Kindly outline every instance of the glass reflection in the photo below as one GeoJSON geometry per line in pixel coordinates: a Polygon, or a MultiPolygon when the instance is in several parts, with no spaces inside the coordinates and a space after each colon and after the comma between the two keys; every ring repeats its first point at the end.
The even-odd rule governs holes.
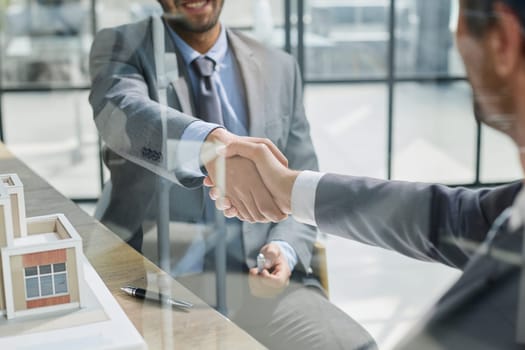
{"type": "MultiPolygon", "coordinates": [[[[388,63],[390,0],[371,1],[367,2],[351,0],[334,1],[310,0],[305,3],[305,50],[306,78],[314,80],[370,79],[386,78],[388,63]]],[[[445,0],[428,1],[422,0],[397,0],[395,4],[395,53],[396,75],[402,77],[454,76],[463,74],[461,61],[453,44],[453,34],[457,12],[457,5],[455,1],[445,0]]]]}
{"type": "MultiPolygon", "coordinates": [[[[194,116],[200,102],[187,75],[155,76],[133,46],[151,34],[126,39],[133,49],[116,52],[114,37],[100,43],[100,48],[113,47],[92,60],[104,68],[94,72],[92,105],[97,126],[109,152],[104,153],[115,183],[108,184],[104,194],[109,201],[109,215],[100,206],[102,220],[129,244],[156,263],[210,305],[216,307],[268,347],[334,348],[322,336],[332,331],[345,347],[353,343],[375,346],[359,323],[334,309],[325,296],[326,282],[318,247],[312,246],[317,237],[315,229],[293,222],[250,224],[224,219],[207,199],[208,191],[189,187],[183,180],[193,179],[184,168],[202,144],[179,143],[181,127],[176,125],[182,115],[170,116],[172,108],[194,116]],[[292,237],[297,240],[294,251],[308,257],[292,264],[286,255],[279,263],[295,267],[288,285],[275,287],[265,283],[261,275],[250,273],[260,249],[292,237]],[[174,106],[184,98],[156,100],[154,81],[167,81],[160,91],[177,94],[182,80],[187,89],[186,104],[174,106]],[[153,100],[171,107],[151,112],[136,107],[134,98],[147,105],[153,100]],[[148,85],[129,89],[128,79],[148,85]],[[104,63],[104,54],[119,56],[104,63]]],[[[394,178],[444,182],[469,182],[473,179],[474,137],[473,120],[461,117],[469,111],[467,83],[441,84],[406,83],[396,86],[396,146],[394,178]]],[[[15,1],[10,1],[2,22],[5,32],[1,72],[5,86],[79,85],[87,83],[87,50],[91,44],[87,1],[15,1]]],[[[475,191],[426,185],[410,189],[403,184],[389,192],[388,185],[361,180],[354,182],[366,189],[362,199],[354,201],[349,232],[339,233],[359,241],[398,251],[415,258],[442,262],[456,268],[464,268],[466,261],[480,245],[480,240],[468,241],[462,237],[488,230],[450,229],[427,221],[434,215],[435,203],[416,193],[449,193],[470,198],[481,193],[490,196],[500,190],[505,191],[504,205],[510,205],[516,184],[496,190],[475,191]],[[417,218],[408,228],[395,214],[404,209],[417,218]],[[438,230],[444,239],[437,244],[433,230],[438,230]]],[[[305,10],[306,78],[327,80],[385,78],[387,74],[389,1],[309,1],[305,10]]],[[[385,122],[380,110],[387,106],[384,86],[357,85],[350,87],[311,87],[307,89],[309,120],[322,164],[340,172],[384,177],[383,155],[385,122]]],[[[457,9],[452,1],[398,0],[396,8],[396,77],[446,77],[464,72],[451,40],[457,9]]],[[[388,337],[395,315],[400,323],[415,314],[414,299],[397,300],[394,291],[406,273],[395,258],[381,267],[389,273],[376,277],[380,264],[371,251],[357,245],[355,251],[370,253],[359,260],[343,249],[344,265],[332,279],[340,283],[346,275],[357,276],[353,283],[352,305],[379,336],[388,337]],[[375,295],[359,283],[368,277],[375,295]],[[379,278],[390,282],[380,285],[379,278]]],[[[290,146],[285,142],[307,128],[308,122],[297,126],[290,122],[297,111],[291,109],[289,101],[298,97],[286,89],[293,85],[293,92],[301,91],[299,78],[283,77],[283,72],[294,73],[294,67],[280,70],[276,63],[238,98],[241,102],[260,103],[249,111],[264,111],[251,120],[265,124],[253,135],[269,137],[283,149],[295,168],[316,168],[315,160],[306,166],[298,152],[306,150],[309,158],[316,159],[307,139],[290,146]],[[268,92],[249,96],[248,91],[269,84],[268,92]],[[288,131],[282,128],[289,124],[295,129],[288,131]]],[[[270,46],[283,47],[282,1],[227,1],[223,21],[270,46]]],[[[160,11],[155,0],[101,2],[95,10],[101,29],[144,20],[160,11]]],[[[477,255],[495,267],[494,279],[500,280],[499,270],[514,276],[519,266],[517,234],[508,241],[495,240],[477,255]]],[[[55,115],[54,101],[47,95],[32,96],[38,103],[10,96],[7,110],[11,129],[24,129],[33,118],[34,105],[55,115]]],[[[75,111],[58,124],[74,123],[76,140],[66,143],[66,165],[51,166],[50,173],[59,168],[71,168],[82,160],[80,146],[86,147],[79,118],[69,118],[80,109],[75,97],[75,111]]],[[[486,147],[499,162],[485,165],[487,179],[509,180],[506,168],[510,156],[494,136],[486,147]]],[[[165,348],[174,348],[173,332],[178,332],[177,315],[167,308],[159,330],[156,322],[143,322],[142,327],[161,337],[165,348]]],[[[52,284],[58,294],[67,287],[59,274],[53,278],[28,278],[26,293],[50,293],[52,284]]],[[[171,295],[171,278],[142,272],[148,277],[135,283],[171,295]]],[[[407,284],[415,289],[425,283],[433,293],[439,287],[430,280],[430,270],[427,266],[407,284]]],[[[37,124],[46,123],[45,133],[55,140],[64,138],[61,128],[57,137],[56,124],[41,117],[37,124]]],[[[252,175],[230,163],[219,178],[235,172],[237,182],[252,175]]],[[[35,146],[13,145],[49,166],[49,158],[33,153],[35,146]]],[[[76,179],[75,188],[94,167],[66,175],[76,179]]],[[[97,193],[94,185],[83,181],[76,193],[97,193]]],[[[61,143],[49,145],[47,156],[54,156],[61,143]]],[[[336,214],[342,205],[326,206],[325,211],[336,214]]],[[[95,141],[91,132],[87,145],[93,151],[95,141]]],[[[14,138],[35,141],[29,133],[14,138]]],[[[230,87],[223,90],[226,95],[241,91],[230,87]]],[[[277,265],[267,267],[268,275],[278,271],[277,265]]],[[[220,340],[220,326],[210,327],[220,340]]],[[[485,223],[481,214],[471,225],[485,223]]],[[[286,254],[286,248],[278,243],[280,254],[286,254]]],[[[300,97],[295,108],[302,109],[300,97]]],[[[193,301],[204,309],[206,304],[193,301]]],[[[198,299],[188,292],[188,299],[198,299]]]]}
{"type": "MultiPolygon", "coordinates": [[[[156,17],[99,32],[93,44],[90,59],[92,86],[90,101],[98,130],[106,146],[105,161],[112,174],[106,209],[101,214],[101,220],[140,253],[147,244],[145,240],[151,228],[156,228],[156,242],[149,245],[156,251],[158,264],[205,301],[212,305],[268,348],[336,348],[354,347],[375,348],[375,343],[364,328],[329,302],[318,277],[313,274],[312,262],[316,237],[316,229],[286,217],[265,186],[252,161],[241,157],[228,157],[222,166],[212,162],[218,153],[217,144],[246,141],[272,149],[276,157],[284,163],[282,152],[292,166],[302,169],[317,169],[317,163],[303,106],[301,78],[295,62],[288,56],[216,23],[221,9],[221,0],[163,7],[168,15],[163,18],[156,17]],[[210,181],[228,195],[240,213],[248,216],[248,223],[233,218],[228,220],[218,211],[202,181],[210,181]],[[262,252],[268,262],[258,274],[255,259],[262,252]],[[259,139],[246,139],[247,135],[267,137],[272,143],[259,139]],[[171,259],[172,245],[181,253],[171,259]],[[261,200],[260,207],[254,208],[253,203],[261,200]],[[202,19],[195,14],[208,13],[202,19]]],[[[253,3],[270,14],[267,0],[258,0],[253,3]]]]}
{"type": "Polygon", "coordinates": [[[2,79],[5,86],[43,86],[58,85],[63,86],[84,85],[88,82],[87,69],[87,56],[92,38],[91,31],[90,4],[89,0],[40,0],[36,1],[24,0],[15,0],[7,3],[6,9],[2,13],[5,30],[2,51],[2,79]]]}

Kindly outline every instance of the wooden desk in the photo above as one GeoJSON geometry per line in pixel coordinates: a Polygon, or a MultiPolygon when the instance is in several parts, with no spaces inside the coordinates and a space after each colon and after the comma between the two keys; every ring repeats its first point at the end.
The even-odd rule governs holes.
{"type": "Polygon", "coordinates": [[[262,345],[241,329],[210,307],[181,285],[159,269],[151,262],[132,249],[114,234],[57,191],[19,160],[14,157],[4,145],[0,143],[0,173],[17,173],[24,184],[26,207],[28,217],[54,213],[64,213],[82,236],[84,253],[129,318],[144,338],[150,349],[170,349],[177,348],[200,349],[265,349],[262,345]],[[196,304],[190,312],[184,312],[161,308],[159,304],[140,301],[123,294],[119,288],[133,281],[143,279],[148,273],[161,274],[171,287],[172,295],[196,304]]]}

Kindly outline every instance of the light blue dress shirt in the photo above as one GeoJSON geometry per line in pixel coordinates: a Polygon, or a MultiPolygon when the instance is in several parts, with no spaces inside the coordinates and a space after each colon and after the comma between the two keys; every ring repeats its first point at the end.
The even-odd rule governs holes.
{"type": "MultiPolygon", "coordinates": [[[[224,125],[227,130],[239,136],[248,136],[248,119],[247,115],[246,98],[240,71],[228,42],[225,27],[221,25],[221,31],[215,44],[205,55],[216,61],[215,74],[211,77],[216,85],[220,100],[224,125]]],[[[199,78],[191,65],[192,61],[202,55],[188,45],[175,31],[168,27],[171,36],[182,57],[187,69],[194,97],[198,96],[199,78]]],[[[182,145],[187,144],[203,143],[211,131],[222,126],[198,120],[190,124],[184,131],[181,138],[182,145]]],[[[185,159],[192,159],[188,171],[198,176],[204,176],[200,169],[200,147],[184,147],[185,159]]],[[[286,257],[291,270],[295,267],[298,259],[294,250],[286,241],[273,241],[280,246],[282,252],[286,257]]]]}

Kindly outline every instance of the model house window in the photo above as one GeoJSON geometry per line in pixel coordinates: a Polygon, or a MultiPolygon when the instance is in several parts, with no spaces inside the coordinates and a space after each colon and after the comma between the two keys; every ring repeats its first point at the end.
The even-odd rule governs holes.
{"type": "Polygon", "coordinates": [[[67,280],[67,272],[65,263],[60,263],[56,264],[52,264],[29,267],[25,267],[25,276],[26,298],[32,299],[66,294],[68,293],[67,280]]]}

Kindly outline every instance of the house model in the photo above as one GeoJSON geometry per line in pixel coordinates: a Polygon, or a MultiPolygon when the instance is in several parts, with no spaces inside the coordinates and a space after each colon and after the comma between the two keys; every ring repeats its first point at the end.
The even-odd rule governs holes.
{"type": "Polygon", "coordinates": [[[0,175],[0,313],[11,319],[22,316],[38,314],[72,308],[79,308],[83,306],[83,291],[85,290],[82,263],[82,245],[81,238],[71,224],[63,214],[56,214],[26,218],[23,185],[16,174],[0,175]]]}

